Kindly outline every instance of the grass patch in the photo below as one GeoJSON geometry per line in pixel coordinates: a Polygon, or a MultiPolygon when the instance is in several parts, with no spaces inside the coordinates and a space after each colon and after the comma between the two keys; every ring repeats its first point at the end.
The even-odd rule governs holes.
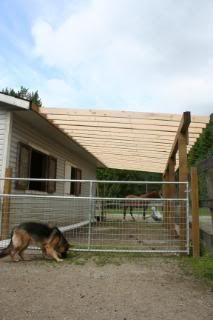
{"type": "Polygon", "coordinates": [[[179,261],[181,266],[184,270],[186,272],[195,276],[195,277],[203,280],[209,285],[213,288],[213,254],[209,253],[205,253],[203,256],[199,257],[190,257],[192,256],[184,257],[180,257],[179,261]]]}
{"type": "Polygon", "coordinates": [[[199,215],[202,216],[209,216],[210,214],[210,210],[207,208],[199,208],[199,215]]]}

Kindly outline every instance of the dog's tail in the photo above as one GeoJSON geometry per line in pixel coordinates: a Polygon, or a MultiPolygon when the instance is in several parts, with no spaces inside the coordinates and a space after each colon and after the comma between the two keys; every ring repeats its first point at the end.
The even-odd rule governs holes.
{"type": "Polygon", "coordinates": [[[1,250],[0,251],[0,258],[2,258],[8,256],[11,252],[13,248],[13,244],[12,239],[13,232],[12,231],[11,239],[9,245],[5,248],[1,250]]]}

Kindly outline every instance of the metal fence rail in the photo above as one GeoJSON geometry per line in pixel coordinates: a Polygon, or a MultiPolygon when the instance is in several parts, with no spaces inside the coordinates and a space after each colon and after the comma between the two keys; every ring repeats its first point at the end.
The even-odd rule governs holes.
{"type": "MultiPolygon", "coordinates": [[[[137,252],[162,252],[170,253],[189,252],[188,204],[188,185],[186,182],[186,197],[179,199],[178,196],[172,199],[159,198],[152,198],[126,197],[125,192],[134,195],[134,188],[130,187],[135,185],[140,186],[142,191],[153,190],[153,187],[158,190],[162,189],[162,182],[112,181],[81,180],[82,188],[81,196],[68,195],[63,193],[63,184],[80,180],[74,180],[36,179],[47,181],[54,180],[58,185],[54,194],[50,194],[31,190],[20,191],[15,189],[15,180],[19,180],[22,178],[13,178],[11,179],[3,179],[12,181],[12,192],[7,194],[1,192],[0,197],[1,233],[0,248],[7,245],[10,233],[14,226],[22,222],[31,221],[36,221],[58,226],[68,239],[74,246],[73,250],[96,251],[137,252]]],[[[179,184],[174,181],[177,191],[177,196],[179,184]]]]}

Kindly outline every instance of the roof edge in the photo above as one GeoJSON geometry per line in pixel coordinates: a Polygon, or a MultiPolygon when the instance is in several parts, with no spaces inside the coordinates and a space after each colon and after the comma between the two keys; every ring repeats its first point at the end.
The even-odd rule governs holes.
{"type": "Polygon", "coordinates": [[[8,106],[10,106],[23,109],[28,110],[31,108],[31,101],[24,99],[16,97],[11,96],[4,93],[0,92],[0,103],[2,103],[8,106]]]}

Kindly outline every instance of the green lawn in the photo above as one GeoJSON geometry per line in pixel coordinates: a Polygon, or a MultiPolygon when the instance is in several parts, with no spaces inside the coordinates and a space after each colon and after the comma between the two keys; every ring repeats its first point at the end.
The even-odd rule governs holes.
{"type": "Polygon", "coordinates": [[[206,216],[210,215],[210,210],[207,208],[200,208],[199,211],[199,215],[202,216],[206,216]]]}
{"type": "Polygon", "coordinates": [[[197,258],[192,257],[192,256],[183,257],[179,257],[180,264],[183,269],[188,273],[192,274],[197,278],[203,279],[208,284],[213,288],[213,255],[209,253],[207,253],[202,256],[197,258]]]}

